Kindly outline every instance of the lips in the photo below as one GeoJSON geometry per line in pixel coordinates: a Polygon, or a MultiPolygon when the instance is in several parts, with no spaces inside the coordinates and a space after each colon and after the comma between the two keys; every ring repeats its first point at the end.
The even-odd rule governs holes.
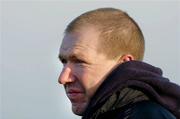
{"type": "Polygon", "coordinates": [[[83,92],[78,89],[69,89],[68,88],[67,93],[81,93],[83,92]]]}
{"type": "Polygon", "coordinates": [[[84,94],[83,92],[77,89],[68,89],[67,91],[67,95],[70,100],[74,102],[76,102],[82,98],[84,94]]]}

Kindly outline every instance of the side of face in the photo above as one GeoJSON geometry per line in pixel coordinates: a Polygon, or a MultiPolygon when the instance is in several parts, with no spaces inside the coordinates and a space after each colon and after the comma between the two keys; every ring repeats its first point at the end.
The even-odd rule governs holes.
{"type": "Polygon", "coordinates": [[[64,85],[67,96],[70,100],[72,104],[72,110],[75,114],[79,115],[83,115],[83,113],[85,110],[92,96],[93,96],[97,89],[103,81],[108,73],[113,69],[117,63],[115,60],[109,59],[103,54],[99,54],[97,51],[99,33],[95,28],[91,27],[85,27],[78,31],[80,32],[71,33],[67,33],[64,37],[63,41],[61,45],[59,56],[60,59],[63,64],[63,69],[59,77],[59,82],[64,85]]]}

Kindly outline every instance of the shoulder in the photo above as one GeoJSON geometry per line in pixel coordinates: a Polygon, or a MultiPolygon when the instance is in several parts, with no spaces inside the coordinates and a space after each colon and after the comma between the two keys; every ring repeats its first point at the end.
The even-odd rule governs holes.
{"type": "Polygon", "coordinates": [[[150,101],[142,101],[140,102],[139,102],[135,104],[133,109],[132,112],[131,119],[176,119],[174,115],[162,106],[160,104],[150,101]]]}

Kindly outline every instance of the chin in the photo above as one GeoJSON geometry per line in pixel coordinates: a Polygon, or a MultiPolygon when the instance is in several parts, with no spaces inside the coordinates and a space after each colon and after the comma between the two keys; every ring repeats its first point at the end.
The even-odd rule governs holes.
{"type": "Polygon", "coordinates": [[[72,110],[74,114],[79,116],[83,116],[83,112],[76,111],[72,110]]]}
{"type": "Polygon", "coordinates": [[[72,105],[72,109],[73,113],[79,116],[83,116],[84,111],[85,113],[86,105],[72,105]]]}

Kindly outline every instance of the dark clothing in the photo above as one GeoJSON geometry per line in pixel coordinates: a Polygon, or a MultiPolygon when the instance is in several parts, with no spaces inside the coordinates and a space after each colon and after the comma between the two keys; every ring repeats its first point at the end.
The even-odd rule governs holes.
{"type": "Polygon", "coordinates": [[[175,119],[174,114],[173,116],[170,112],[160,105],[154,102],[146,101],[141,101],[143,102],[136,103],[132,114],[132,118],[135,119],[175,119]]]}
{"type": "Polygon", "coordinates": [[[84,114],[82,119],[180,119],[180,86],[177,85],[171,82],[166,78],[162,78],[162,72],[160,69],[146,63],[141,62],[137,61],[130,61],[119,65],[116,69],[111,72],[98,89],[95,94],[92,98],[84,114]]]}
{"type": "Polygon", "coordinates": [[[100,119],[175,119],[174,115],[173,115],[163,107],[160,105],[156,103],[149,101],[141,101],[133,104],[129,104],[125,106],[122,108],[118,108],[114,110],[105,112],[105,113],[100,114],[95,118],[100,119]]]}

